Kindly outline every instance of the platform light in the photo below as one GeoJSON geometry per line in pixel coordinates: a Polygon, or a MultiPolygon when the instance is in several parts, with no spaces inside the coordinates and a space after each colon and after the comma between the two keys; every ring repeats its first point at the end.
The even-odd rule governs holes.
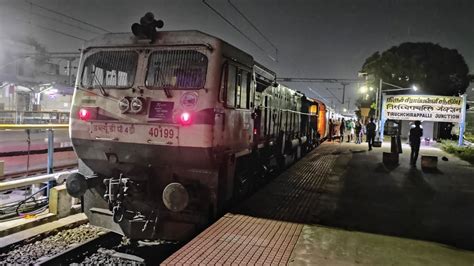
{"type": "Polygon", "coordinates": [[[365,86],[361,86],[359,89],[359,92],[365,94],[363,93],[367,93],[369,89],[368,87],[364,85],[365,86]]]}

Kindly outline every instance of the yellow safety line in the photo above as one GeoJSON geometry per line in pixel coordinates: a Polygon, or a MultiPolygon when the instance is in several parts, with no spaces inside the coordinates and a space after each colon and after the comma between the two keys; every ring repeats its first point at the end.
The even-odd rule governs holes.
{"type": "Polygon", "coordinates": [[[0,130],[5,129],[57,129],[68,128],[69,126],[69,124],[0,124],[0,130]]]}

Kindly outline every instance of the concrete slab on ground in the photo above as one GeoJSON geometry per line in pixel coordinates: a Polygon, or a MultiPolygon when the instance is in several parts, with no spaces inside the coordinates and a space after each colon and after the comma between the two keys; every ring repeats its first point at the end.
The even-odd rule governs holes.
{"type": "Polygon", "coordinates": [[[0,249],[17,242],[23,241],[36,236],[46,233],[50,231],[58,230],[69,226],[82,224],[88,222],[87,218],[84,213],[78,213],[80,214],[71,215],[67,217],[54,221],[47,223],[6,236],[0,238],[0,249]]]}
{"type": "Polygon", "coordinates": [[[0,222],[0,237],[6,236],[24,230],[46,223],[57,220],[56,215],[49,213],[49,209],[43,212],[38,214],[33,217],[23,218],[19,218],[0,222]]]}
{"type": "Polygon", "coordinates": [[[291,256],[289,265],[402,265],[406,266],[415,265],[461,265],[472,266],[474,262],[474,252],[459,250],[442,244],[424,241],[420,241],[402,238],[329,228],[315,225],[305,225],[291,256]]]}

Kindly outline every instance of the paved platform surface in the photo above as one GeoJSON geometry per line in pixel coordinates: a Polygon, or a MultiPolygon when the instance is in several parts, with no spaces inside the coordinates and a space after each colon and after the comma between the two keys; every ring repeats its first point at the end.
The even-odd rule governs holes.
{"type": "Polygon", "coordinates": [[[398,166],[388,167],[382,164],[382,151],[389,151],[389,147],[377,148],[369,152],[365,144],[324,143],[256,193],[231,213],[227,214],[166,260],[163,265],[212,264],[317,265],[474,265],[474,239],[474,214],[472,204],[474,200],[474,168],[469,164],[432,147],[422,147],[421,154],[446,156],[449,161],[439,161],[438,170],[428,172],[409,166],[409,148],[405,147],[398,166]]]}

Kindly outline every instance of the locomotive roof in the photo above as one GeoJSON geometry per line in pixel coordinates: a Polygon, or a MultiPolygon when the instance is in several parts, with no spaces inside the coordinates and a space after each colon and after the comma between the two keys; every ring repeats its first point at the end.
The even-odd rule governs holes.
{"type": "Polygon", "coordinates": [[[238,48],[216,37],[197,30],[182,30],[178,31],[159,31],[157,38],[152,45],[149,39],[140,39],[136,37],[131,33],[127,32],[121,33],[107,33],[85,42],[84,48],[101,47],[117,47],[124,46],[122,47],[138,46],[143,47],[143,46],[166,45],[199,45],[210,46],[214,48],[220,43],[222,44],[224,53],[230,53],[231,56],[236,56],[239,60],[249,65],[253,65],[255,63],[252,56],[238,48]]]}
{"type": "MultiPolygon", "coordinates": [[[[252,56],[238,48],[216,37],[197,30],[181,30],[177,31],[158,31],[158,38],[151,45],[149,39],[139,39],[130,32],[116,33],[107,33],[85,42],[84,46],[85,48],[102,47],[137,47],[161,45],[199,45],[210,46],[214,48],[221,45],[223,53],[234,60],[236,60],[249,66],[255,65],[256,67],[257,74],[263,75],[270,80],[274,80],[275,73],[262,65],[254,61],[252,56]]],[[[296,93],[301,94],[295,90],[282,86],[296,93]]]]}

